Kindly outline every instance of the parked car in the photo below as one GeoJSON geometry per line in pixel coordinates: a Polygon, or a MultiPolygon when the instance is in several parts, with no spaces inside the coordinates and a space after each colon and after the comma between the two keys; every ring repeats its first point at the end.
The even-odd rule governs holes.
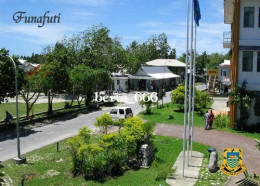
{"type": "Polygon", "coordinates": [[[125,119],[129,117],[133,117],[133,113],[131,108],[129,107],[115,107],[117,108],[113,108],[110,112],[110,114],[113,119],[113,120],[117,120],[121,118],[125,119]]]}

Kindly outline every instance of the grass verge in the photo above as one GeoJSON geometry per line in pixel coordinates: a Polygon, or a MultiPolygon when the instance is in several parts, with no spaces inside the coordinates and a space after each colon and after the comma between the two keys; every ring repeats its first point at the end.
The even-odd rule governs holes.
{"type": "MultiPolygon", "coordinates": [[[[16,117],[16,103],[3,103],[1,104],[0,105],[0,111],[1,109],[0,116],[0,120],[4,120],[6,116],[5,110],[9,111],[12,115],[14,117],[16,117]]],[[[47,112],[48,108],[48,103],[41,103],[39,104],[34,104],[32,112],[34,113],[34,114],[43,112],[47,112]]],[[[24,103],[19,103],[18,107],[19,111],[19,117],[27,115],[26,114],[26,104],[24,103]]],[[[64,108],[65,104],[65,102],[61,102],[57,103],[53,103],[53,110],[55,110],[59,109],[64,108]]],[[[75,105],[77,104],[76,101],[72,104],[75,105]]]]}
{"type": "MultiPolygon", "coordinates": [[[[163,108],[158,108],[156,107],[152,108],[152,114],[148,115],[144,113],[144,111],[139,114],[140,117],[147,121],[154,123],[154,124],[159,123],[170,124],[174,124],[183,125],[184,121],[184,113],[179,111],[177,106],[171,103],[166,103],[163,108]],[[168,119],[169,114],[173,115],[174,119],[168,119]]],[[[229,128],[215,128],[215,130],[221,131],[228,132],[240,135],[244,135],[244,136],[255,139],[260,139],[260,133],[253,133],[241,131],[239,131],[229,128]]],[[[194,126],[197,127],[204,127],[204,119],[202,115],[197,111],[195,111],[194,114],[194,126]]],[[[214,127],[214,122],[213,124],[213,129],[214,127]]]]}
{"type": "MultiPolygon", "coordinates": [[[[242,131],[235,130],[230,128],[216,128],[216,130],[221,131],[232,133],[245,136],[251,138],[256,139],[260,139],[260,133],[253,133],[242,131]]],[[[213,126],[214,128],[214,125],[213,126]]]]}
{"type": "MultiPolygon", "coordinates": [[[[178,107],[175,105],[171,103],[166,103],[163,108],[158,108],[156,107],[152,108],[151,113],[153,113],[149,115],[145,114],[145,112],[144,111],[139,114],[140,117],[150,122],[155,123],[175,124],[183,125],[184,121],[184,115],[183,111],[179,111],[178,107]],[[173,115],[174,119],[168,119],[169,114],[170,115],[173,115]]],[[[200,115],[198,111],[195,111],[194,114],[194,126],[204,127],[204,121],[203,116],[200,115]]]]}
{"type": "MultiPolygon", "coordinates": [[[[11,185],[19,185],[21,182],[21,178],[25,178],[25,185],[37,186],[40,185],[91,185],[95,186],[102,185],[119,185],[134,186],[143,185],[147,186],[156,185],[154,186],[163,185],[167,185],[165,180],[173,165],[182,149],[182,140],[174,138],[158,136],[154,136],[154,143],[158,150],[155,160],[149,169],[127,170],[123,175],[116,177],[112,177],[102,181],[103,182],[98,182],[84,179],[84,177],[75,177],[71,174],[70,165],[71,158],[66,145],[65,141],[60,142],[60,152],[56,152],[56,143],[31,152],[24,155],[28,161],[26,165],[16,165],[10,160],[1,163],[4,167],[0,170],[5,174],[4,180],[11,185]]],[[[207,154],[208,147],[194,142],[194,150],[207,154]]]]}

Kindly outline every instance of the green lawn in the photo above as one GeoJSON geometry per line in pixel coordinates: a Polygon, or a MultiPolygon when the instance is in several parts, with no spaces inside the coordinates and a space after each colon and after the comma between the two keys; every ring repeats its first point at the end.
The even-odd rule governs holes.
{"type": "MultiPolygon", "coordinates": [[[[182,140],[168,137],[156,136],[154,138],[154,143],[158,150],[156,154],[156,158],[149,170],[148,169],[128,170],[122,175],[118,177],[110,178],[102,182],[100,182],[85,180],[84,177],[73,177],[70,170],[70,156],[64,140],[60,144],[60,152],[56,152],[56,143],[31,152],[25,155],[28,161],[26,165],[16,165],[10,160],[6,161],[2,163],[4,167],[0,170],[5,173],[5,179],[13,182],[13,185],[19,185],[22,177],[25,177],[25,185],[35,186],[42,185],[109,185],[113,186],[118,185],[128,185],[134,186],[145,185],[150,186],[167,185],[165,181],[166,177],[170,171],[179,154],[182,150],[182,140]]],[[[199,151],[207,155],[207,151],[208,147],[194,142],[194,150],[199,151]]],[[[224,179],[222,180],[216,180],[222,185],[226,180],[224,179]]],[[[202,175],[200,183],[204,183],[205,181],[202,175]]],[[[210,174],[207,179],[211,178],[210,174]]]]}
{"type": "MultiPolygon", "coordinates": [[[[146,112],[142,112],[138,115],[142,118],[150,122],[155,123],[175,124],[183,125],[184,121],[184,115],[183,111],[179,111],[177,106],[171,103],[170,103],[166,104],[165,104],[163,108],[159,108],[159,109],[156,107],[152,108],[152,114],[148,115],[144,113],[146,112]],[[175,119],[168,119],[168,117],[171,113],[175,119]],[[168,107],[166,106],[168,105],[168,107]]],[[[194,126],[204,127],[204,121],[203,116],[200,115],[199,112],[195,111],[194,114],[194,126]]]]}
{"type": "MultiPolygon", "coordinates": [[[[218,128],[215,130],[222,131],[233,133],[240,135],[243,135],[250,138],[256,139],[260,139],[260,133],[253,133],[241,131],[234,130],[230,128],[221,128],[223,129],[218,128]]],[[[214,123],[213,126],[214,128],[214,123]]]]}
{"type": "MultiPolygon", "coordinates": [[[[0,120],[4,120],[6,116],[5,110],[9,111],[15,118],[16,116],[16,103],[4,103],[0,104],[0,120]]],[[[34,114],[42,112],[46,112],[48,109],[48,103],[43,103],[39,104],[34,104],[33,111],[34,114]]],[[[19,117],[21,116],[25,116],[26,114],[26,104],[24,103],[19,103],[18,107],[19,109],[19,117]]],[[[53,110],[57,109],[64,108],[65,102],[61,102],[57,103],[53,103],[53,110]]],[[[78,102],[74,101],[74,105],[78,104],[76,103],[78,102]]]]}

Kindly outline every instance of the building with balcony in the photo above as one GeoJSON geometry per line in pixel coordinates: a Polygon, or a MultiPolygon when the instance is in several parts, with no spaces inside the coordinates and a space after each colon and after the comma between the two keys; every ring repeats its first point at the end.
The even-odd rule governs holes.
{"type": "Polygon", "coordinates": [[[220,93],[223,94],[227,94],[225,93],[229,92],[230,87],[231,83],[230,78],[230,60],[224,60],[224,62],[219,65],[218,68],[218,79],[220,87],[220,93]]]}
{"type": "MultiPolygon", "coordinates": [[[[247,89],[255,91],[257,93],[258,97],[254,99],[251,105],[250,114],[248,121],[248,125],[254,125],[260,122],[260,104],[258,104],[260,99],[260,0],[224,0],[224,22],[231,25],[231,30],[230,34],[224,33],[223,42],[223,48],[231,48],[231,63],[230,61],[231,72],[230,76],[231,84],[234,85],[237,83],[241,85],[245,81],[247,81],[247,89]]],[[[230,105],[231,124],[234,125],[234,122],[238,119],[240,115],[240,111],[236,105],[230,105]]]]}

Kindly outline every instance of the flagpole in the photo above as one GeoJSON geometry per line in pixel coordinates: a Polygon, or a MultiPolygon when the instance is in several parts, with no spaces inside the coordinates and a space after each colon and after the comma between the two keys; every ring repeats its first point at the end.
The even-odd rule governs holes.
{"type": "Polygon", "coordinates": [[[186,52],[186,58],[185,75],[185,90],[184,107],[184,124],[183,141],[183,176],[184,178],[185,168],[185,156],[186,140],[186,124],[187,108],[187,86],[188,80],[187,82],[188,76],[188,62],[189,56],[188,58],[189,42],[189,20],[190,4],[190,0],[187,0],[187,35],[186,52]]]}
{"type": "Polygon", "coordinates": [[[195,86],[196,70],[196,46],[197,42],[196,44],[197,40],[197,26],[195,26],[195,39],[194,54],[193,72],[193,93],[192,108],[192,120],[191,135],[191,155],[192,157],[193,145],[193,141],[194,129],[193,131],[194,123],[194,112],[195,96],[195,86]]]}
{"type": "Polygon", "coordinates": [[[192,0],[192,7],[191,24],[191,43],[190,48],[191,46],[190,61],[190,65],[189,82],[189,99],[188,122],[188,133],[187,150],[187,164],[189,165],[190,148],[191,136],[191,105],[192,99],[191,101],[192,91],[192,76],[193,70],[192,72],[193,56],[193,31],[194,33],[193,27],[194,9],[194,1],[192,0]]]}

